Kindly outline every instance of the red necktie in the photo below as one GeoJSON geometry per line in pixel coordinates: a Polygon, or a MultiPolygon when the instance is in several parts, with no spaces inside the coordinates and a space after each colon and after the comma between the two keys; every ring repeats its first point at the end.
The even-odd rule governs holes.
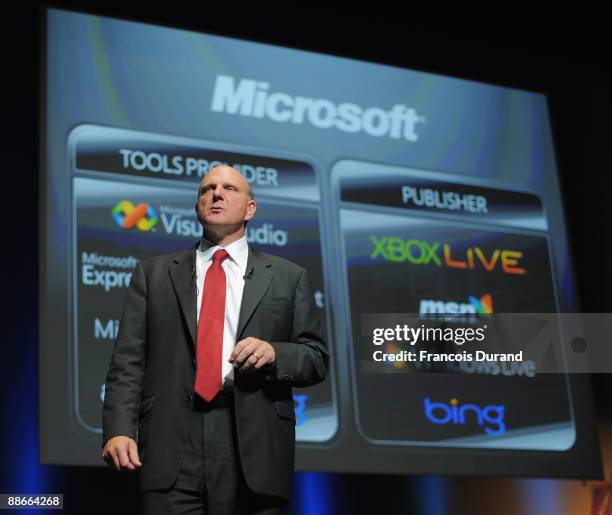
{"type": "Polygon", "coordinates": [[[211,401],[222,387],[222,356],[226,292],[226,277],[221,263],[230,256],[225,249],[219,249],[213,255],[213,263],[209,267],[206,273],[200,313],[197,330],[197,362],[196,379],[194,389],[197,394],[207,401],[211,401]]]}

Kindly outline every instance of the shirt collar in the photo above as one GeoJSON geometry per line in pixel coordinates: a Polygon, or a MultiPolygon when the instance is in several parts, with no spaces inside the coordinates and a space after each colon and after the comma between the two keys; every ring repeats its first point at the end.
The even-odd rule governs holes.
{"type": "Polygon", "coordinates": [[[221,246],[209,240],[204,235],[202,238],[198,247],[198,251],[203,253],[204,262],[211,260],[214,253],[221,248],[223,248],[228,252],[230,259],[236,263],[240,267],[246,269],[248,257],[248,245],[245,234],[244,236],[224,247],[221,246]]]}

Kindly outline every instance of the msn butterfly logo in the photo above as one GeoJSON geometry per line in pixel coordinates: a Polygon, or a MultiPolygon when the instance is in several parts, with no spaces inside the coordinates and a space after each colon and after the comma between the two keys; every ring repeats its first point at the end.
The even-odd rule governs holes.
{"type": "Polygon", "coordinates": [[[136,227],[140,230],[145,232],[153,229],[159,220],[159,216],[153,207],[147,203],[141,203],[136,206],[127,200],[122,200],[115,205],[112,210],[112,215],[117,225],[123,229],[130,230],[136,227]]]}
{"type": "Polygon", "coordinates": [[[493,302],[491,294],[484,294],[480,299],[472,295],[469,296],[469,300],[471,305],[473,306],[477,313],[482,314],[493,314],[493,302]]]}

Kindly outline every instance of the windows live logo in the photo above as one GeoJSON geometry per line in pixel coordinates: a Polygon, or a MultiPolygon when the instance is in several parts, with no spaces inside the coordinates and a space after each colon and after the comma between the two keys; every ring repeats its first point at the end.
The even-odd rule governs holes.
{"type": "Polygon", "coordinates": [[[483,407],[468,403],[460,405],[458,400],[453,397],[448,404],[443,402],[432,402],[429,397],[425,397],[424,402],[424,409],[426,418],[431,422],[440,425],[454,424],[455,425],[471,425],[475,424],[483,428],[487,434],[498,436],[506,432],[506,428],[504,420],[505,412],[505,406],[501,405],[487,405],[483,407]]]}

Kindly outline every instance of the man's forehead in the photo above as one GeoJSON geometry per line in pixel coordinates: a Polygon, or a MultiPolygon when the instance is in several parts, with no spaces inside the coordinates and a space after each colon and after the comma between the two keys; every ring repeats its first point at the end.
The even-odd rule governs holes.
{"type": "Polygon", "coordinates": [[[206,184],[215,180],[220,177],[222,177],[226,180],[230,180],[242,182],[246,182],[246,180],[234,167],[221,165],[212,168],[202,180],[201,184],[206,184]]]}

